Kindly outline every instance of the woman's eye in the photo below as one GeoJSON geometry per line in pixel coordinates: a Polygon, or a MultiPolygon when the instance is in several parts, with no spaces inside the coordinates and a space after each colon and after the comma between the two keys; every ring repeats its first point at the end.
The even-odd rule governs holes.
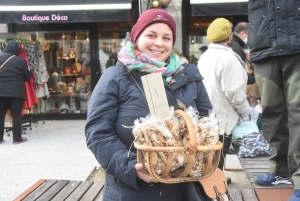
{"type": "Polygon", "coordinates": [[[164,40],[169,41],[172,39],[168,37],[164,37],[164,40]]]}
{"type": "Polygon", "coordinates": [[[153,34],[150,34],[146,35],[150,38],[152,38],[156,36],[153,34]]]}

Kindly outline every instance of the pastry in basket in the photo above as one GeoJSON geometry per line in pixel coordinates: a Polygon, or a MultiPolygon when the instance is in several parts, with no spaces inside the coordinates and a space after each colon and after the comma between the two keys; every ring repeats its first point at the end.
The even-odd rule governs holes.
{"type": "Polygon", "coordinates": [[[145,118],[143,118],[136,120],[133,130],[133,134],[135,138],[135,146],[138,150],[138,161],[143,163],[145,172],[149,173],[159,181],[167,183],[174,183],[178,181],[195,181],[210,175],[217,167],[220,154],[221,145],[217,146],[219,135],[218,123],[213,112],[209,117],[200,118],[197,114],[197,111],[191,107],[189,107],[183,111],[179,110],[170,112],[170,116],[162,120],[150,115],[145,118]],[[208,149],[208,151],[198,151],[197,146],[208,149]],[[179,149],[183,149],[185,151],[176,151],[179,149]],[[194,153],[190,150],[194,148],[194,153]]]}

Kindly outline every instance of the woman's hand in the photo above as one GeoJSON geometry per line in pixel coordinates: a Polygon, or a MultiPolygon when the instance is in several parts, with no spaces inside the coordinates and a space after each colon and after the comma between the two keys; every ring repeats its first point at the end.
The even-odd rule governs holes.
{"type": "Polygon", "coordinates": [[[143,165],[142,163],[138,163],[135,165],[136,173],[137,177],[138,177],[142,180],[148,183],[154,182],[155,183],[159,182],[158,181],[150,175],[144,172],[143,169],[143,165]]]}

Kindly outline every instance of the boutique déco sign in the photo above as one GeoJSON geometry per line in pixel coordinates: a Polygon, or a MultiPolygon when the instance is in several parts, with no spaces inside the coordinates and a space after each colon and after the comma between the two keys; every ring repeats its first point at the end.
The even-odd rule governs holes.
{"type": "Polygon", "coordinates": [[[66,21],[68,20],[68,16],[64,15],[57,14],[45,15],[27,15],[23,14],[22,17],[22,21],[25,22],[34,22],[38,21],[40,22],[51,21],[55,22],[62,21],[66,21]]]}

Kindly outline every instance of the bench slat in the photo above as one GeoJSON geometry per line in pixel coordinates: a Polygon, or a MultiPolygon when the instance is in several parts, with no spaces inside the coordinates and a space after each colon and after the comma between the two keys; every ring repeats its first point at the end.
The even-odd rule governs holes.
{"type": "Polygon", "coordinates": [[[80,201],[90,201],[95,199],[99,193],[103,189],[104,183],[105,182],[94,182],[94,183],[91,187],[82,198],[80,201]]]}
{"type": "Polygon", "coordinates": [[[69,182],[69,180],[60,180],[54,184],[51,188],[46,191],[48,192],[45,192],[42,196],[37,199],[37,201],[46,201],[50,200],[62,190],[69,182]]]}
{"type": "Polygon", "coordinates": [[[80,185],[81,181],[70,181],[65,188],[60,191],[51,201],[61,201],[66,199],[76,188],[80,185]]]}
{"type": "Polygon", "coordinates": [[[56,180],[48,180],[46,181],[37,188],[29,195],[22,200],[23,201],[36,201],[36,199],[37,199],[43,194],[53,185],[58,181],[56,180]]]}
{"type": "Polygon", "coordinates": [[[103,188],[100,193],[99,193],[97,197],[94,201],[102,201],[103,199],[103,191],[104,193],[103,188]]]}
{"type": "Polygon", "coordinates": [[[47,180],[45,179],[41,179],[38,181],[30,187],[20,195],[16,198],[12,201],[21,201],[32,192],[43,183],[47,180]]]}
{"type": "Polygon", "coordinates": [[[240,188],[230,187],[229,185],[228,190],[229,191],[231,198],[235,201],[243,201],[241,193],[239,189],[240,188]]]}
{"type": "Polygon", "coordinates": [[[241,193],[242,193],[243,201],[258,201],[256,197],[255,193],[253,189],[245,188],[244,189],[240,189],[241,193]]]}
{"type": "Polygon", "coordinates": [[[91,181],[83,181],[74,191],[66,200],[67,201],[79,201],[87,191],[93,184],[95,182],[91,181]]]}

